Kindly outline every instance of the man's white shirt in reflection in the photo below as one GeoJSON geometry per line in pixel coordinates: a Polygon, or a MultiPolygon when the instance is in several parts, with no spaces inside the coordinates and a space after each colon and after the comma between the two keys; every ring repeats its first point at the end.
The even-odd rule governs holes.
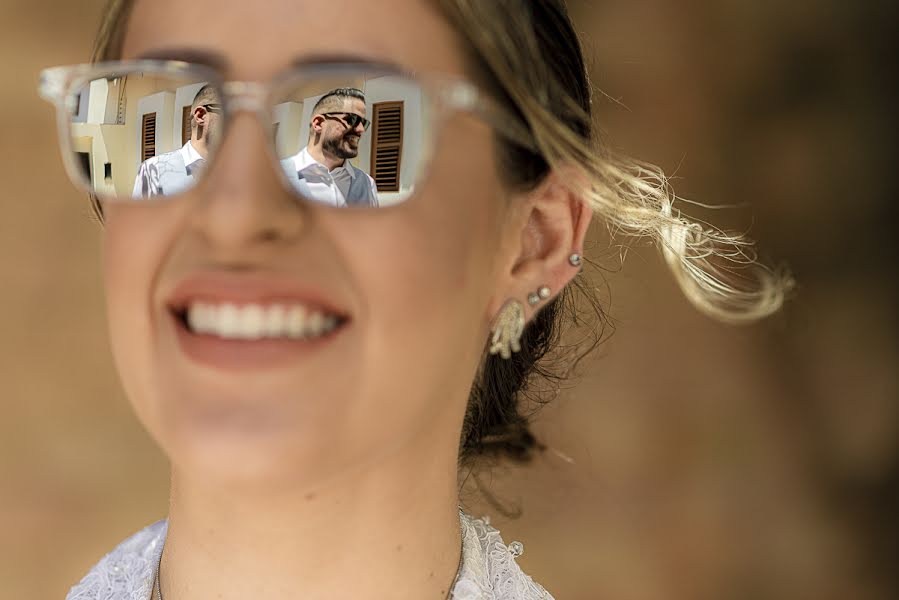
{"type": "Polygon", "coordinates": [[[280,162],[289,181],[299,194],[319,203],[337,207],[356,206],[378,207],[378,195],[375,181],[366,173],[354,167],[347,161],[341,166],[329,171],[327,167],[315,160],[305,147],[300,153],[280,162]]]}
{"type": "Polygon", "coordinates": [[[170,196],[184,191],[193,185],[193,179],[205,165],[205,161],[188,140],[183,147],[177,150],[149,158],[140,165],[135,181],[133,193],[134,198],[161,196],[170,196]]]}

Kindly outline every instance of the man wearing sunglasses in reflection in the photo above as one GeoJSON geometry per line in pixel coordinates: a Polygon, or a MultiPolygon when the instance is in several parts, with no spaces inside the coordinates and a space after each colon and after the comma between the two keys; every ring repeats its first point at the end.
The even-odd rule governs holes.
{"type": "Polygon", "coordinates": [[[361,137],[369,126],[369,121],[365,118],[366,110],[365,97],[362,91],[354,88],[339,88],[331,91],[322,96],[315,105],[309,127],[309,140],[307,146],[297,155],[282,161],[287,178],[300,194],[317,202],[338,207],[355,206],[378,207],[378,196],[375,182],[369,175],[350,164],[349,159],[355,158],[358,154],[361,137]]]}
{"type": "Polygon", "coordinates": [[[169,196],[181,192],[192,186],[194,177],[205,165],[209,147],[217,142],[221,112],[221,101],[215,87],[203,86],[196,94],[192,104],[190,113],[191,137],[183,147],[177,150],[149,158],[140,165],[134,184],[133,197],[169,196]]]}

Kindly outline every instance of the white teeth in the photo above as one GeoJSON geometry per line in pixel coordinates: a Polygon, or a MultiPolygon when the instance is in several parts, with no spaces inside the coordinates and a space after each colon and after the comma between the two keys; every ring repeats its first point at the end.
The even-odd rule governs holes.
{"type": "Polygon", "coordinates": [[[275,305],[270,307],[265,313],[265,332],[266,336],[273,337],[279,336],[285,326],[286,320],[286,308],[280,305],[275,305]]]}
{"type": "Polygon", "coordinates": [[[217,311],[213,311],[210,316],[210,329],[209,333],[217,333],[223,337],[237,337],[239,330],[239,316],[237,307],[230,304],[226,304],[219,307],[217,311]]]}
{"type": "Polygon", "coordinates": [[[307,331],[305,326],[307,313],[305,308],[301,306],[297,306],[286,309],[285,323],[284,328],[289,336],[297,338],[302,337],[307,331]]]}
{"type": "Polygon", "coordinates": [[[338,325],[338,318],[334,315],[310,310],[301,305],[286,306],[282,305],[246,305],[241,307],[231,304],[212,305],[198,302],[190,305],[187,310],[187,324],[194,333],[212,335],[225,339],[257,340],[264,338],[285,338],[301,339],[319,337],[333,331],[338,325]]]}
{"type": "Polygon", "coordinates": [[[188,315],[191,329],[199,333],[205,333],[211,325],[210,315],[212,307],[200,303],[194,305],[188,315]]]}
{"type": "Polygon", "coordinates": [[[308,317],[307,324],[307,329],[312,335],[316,336],[321,335],[322,330],[323,326],[324,316],[319,313],[313,313],[308,317]]]}
{"type": "Polygon", "coordinates": [[[251,305],[246,307],[241,311],[240,326],[239,330],[245,339],[258,339],[267,333],[263,327],[264,321],[264,309],[259,306],[255,306],[251,305]]]}

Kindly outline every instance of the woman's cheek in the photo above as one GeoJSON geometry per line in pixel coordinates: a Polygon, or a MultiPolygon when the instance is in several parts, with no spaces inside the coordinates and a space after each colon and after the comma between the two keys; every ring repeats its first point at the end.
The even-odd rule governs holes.
{"type": "Polygon", "coordinates": [[[457,187],[458,196],[421,196],[417,209],[408,213],[407,218],[396,226],[390,238],[402,242],[403,247],[385,250],[385,255],[397,257],[380,266],[381,277],[372,278],[368,285],[378,290],[387,317],[382,334],[394,336],[400,331],[405,331],[406,342],[412,347],[420,348],[429,341],[445,346],[470,347],[475,352],[480,346],[481,311],[489,293],[487,277],[483,273],[491,240],[487,198],[483,188],[470,189],[463,185],[457,187]]]}
{"type": "Polygon", "coordinates": [[[152,283],[160,263],[162,254],[160,242],[165,239],[153,217],[161,216],[153,213],[151,208],[130,206],[109,206],[106,212],[103,247],[104,279],[110,340],[114,361],[127,394],[140,413],[142,390],[153,389],[150,385],[152,365],[151,359],[152,327],[155,319],[160,316],[153,313],[152,298],[152,283]]]}

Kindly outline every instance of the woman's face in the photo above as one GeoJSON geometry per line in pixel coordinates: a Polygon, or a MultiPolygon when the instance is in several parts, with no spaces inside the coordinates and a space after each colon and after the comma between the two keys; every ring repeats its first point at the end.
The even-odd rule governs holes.
{"type": "MultiPolygon", "coordinates": [[[[179,469],[207,477],[247,480],[317,479],[389,453],[454,451],[469,390],[493,316],[509,290],[499,289],[516,238],[515,218],[495,172],[491,130],[484,124],[463,114],[452,117],[438,145],[428,178],[410,202],[379,211],[324,208],[300,201],[283,188],[266,152],[264,130],[253,114],[238,113],[203,184],[171,202],[106,206],[105,277],[113,351],[127,392],[139,416],[179,469]],[[286,304],[341,316],[345,321],[334,333],[312,340],[245,341],[200,345],[172,314],[172,305],[200,301],[238,304],[286,304]]],[[[136,0],[122,51],[125,59],[161,54],[188,59],[195,51],[221,58],[226,79],[266,81],[298,60],[324,56],[350,57],[397,64],[413,71],[431,71],[466,76],[462,46],[449,25],[428,0],[272,0],[263,6],[238,0],[136,0]]]]}

